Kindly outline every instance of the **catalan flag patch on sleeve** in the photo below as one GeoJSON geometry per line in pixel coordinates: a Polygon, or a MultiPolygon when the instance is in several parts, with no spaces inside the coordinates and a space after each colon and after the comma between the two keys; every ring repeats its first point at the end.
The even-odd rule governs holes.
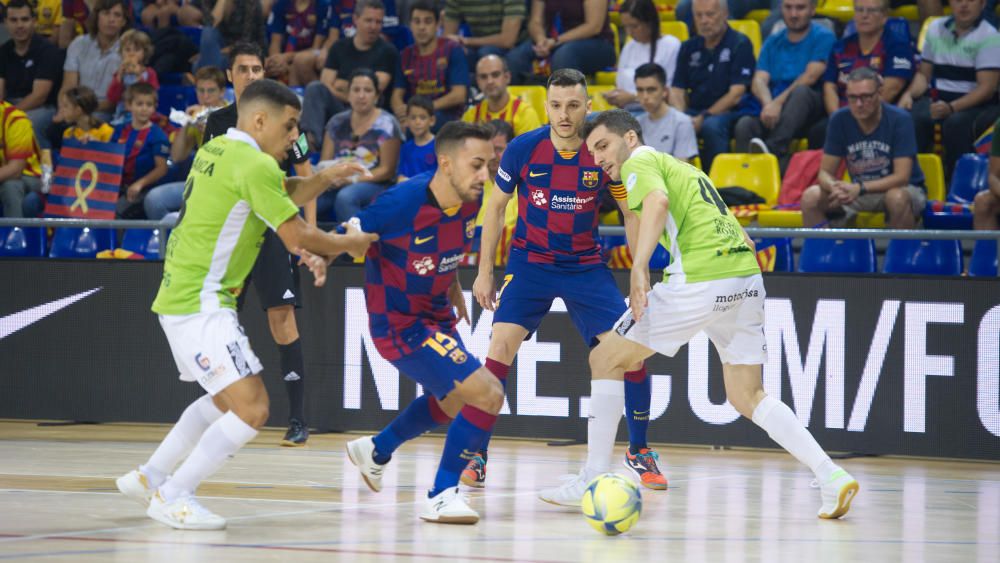
{"type": "Polygon", "coordinates": [[[627,199],[627,192],[623,184],[619,183],[609,183],[608,186],[611,193],[615,200],[623,201],[627,199]]]}

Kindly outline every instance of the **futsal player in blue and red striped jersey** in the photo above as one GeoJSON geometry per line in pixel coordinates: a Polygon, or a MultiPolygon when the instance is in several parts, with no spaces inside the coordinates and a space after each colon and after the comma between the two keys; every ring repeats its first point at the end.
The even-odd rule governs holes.
{"type": "MultiPolygon", "coordinates": [[[[508,265],[497,301],[491,260],[481,261],[473,292],[482,308],[494,311],[492,334],[486,365],[503,383],[521,343],[535,331],[557,297],[563,299],[571,319],[588,346],[595,346],[626,310],[624,299],[602,257],[598,237],[598,218],[601,190],[610,189],[623,213],[629,241],[635,241],[635,216],[625,205],[626,190],[620,185],[611,186],[607,175],[594,161],[579,135],[590,107],[584,74],[570,68],[554,72],[548,81],[546,109],[551,124],[515,137],[504,152],[496,178],[497,191],[485,204],[481,246],[481,256],[494,256],[506,206],[511,197],[517,196],[518,215],[508,265]]],[[[668,483],[656,465],[657,454],[648,448],[645,438],[649,420],[651,385],[644,367],[641,363],[625,373],[625,394],[630,441],[625,463],[647,488],[665,489],[668,483]]],[[[463,473],[462,483],[475,487],[485,486],[486,446],[463,473]]],[[[605,472],[610,470],[610,460],[598,460],[601,454],[592,447],[588,467],[605,472]]],[[[597,376],[591,394],[601,394],[603,381],[597,376]]]]}
{"type": "Polygon", "coordinates": [[[488,178],[488,163],[493,157],[490,131],[485,126],[457,121],[446,124],[436,138],[437,172],[418,175],[390,189],[350,221],[366,233],[377,233],[381,239],[367,251],[365,293],[372,338],[379,353],[399,370],[425,387],[425,394],[417,398],[380,434],[351,441],[347,446],[349,456],[372,491],[380,491],[383,468],[400,444],[452,419],[436,478],[420,517],[430,522],[472,524],[480,518],[457,490],[461,472],[489,436],[503,403],[503,389],[498,379],[467,350],[455,328],[459,318],[469,319],[457,274],[458,264],[471,245],[483,187],[488,178]]]}

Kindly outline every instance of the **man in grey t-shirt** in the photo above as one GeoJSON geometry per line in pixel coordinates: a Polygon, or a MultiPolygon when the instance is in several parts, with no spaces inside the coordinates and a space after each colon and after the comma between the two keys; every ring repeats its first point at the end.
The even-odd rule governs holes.
{"type": "Polygon", "coordinates": [[[636,116],[642,128],[643,136],[647,144],[657,150],[689,162],[698,156],[698,144],[692,121],[688,115],[668,105],[667,98],[666,74],[664,69],[656,63],[646,63],[637,68],[635,74],[635,82],[637,97],[645,113],[636,116]]]}

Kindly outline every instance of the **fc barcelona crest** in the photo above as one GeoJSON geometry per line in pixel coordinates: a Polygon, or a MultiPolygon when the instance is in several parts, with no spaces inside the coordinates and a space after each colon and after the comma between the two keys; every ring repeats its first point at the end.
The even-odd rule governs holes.
{"type": "Polygon", "coordinates": [[[470,239],[474,238],[475,232],[475,219],[471,219],[466,221],[465,226],[465,238],[470,239]]]}
{"type": "Polygon", "coordinates": [[[600,180],[600,171],[594,170],[583,170],[581,179],[583,186],[589,189],[597,188],[600,180]]]}

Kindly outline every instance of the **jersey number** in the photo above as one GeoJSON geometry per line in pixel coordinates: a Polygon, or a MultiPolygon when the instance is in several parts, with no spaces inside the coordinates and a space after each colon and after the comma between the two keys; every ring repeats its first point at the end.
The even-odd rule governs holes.
{"type": "Polygon", "coordinates": [[[726,215],[728,210],[727,206],[715,188],[704,178],[699,177],[698,180],[700,188],[700,192],[702,197],[705,202],[716,206],[722,215],[726,215]]]}
{"type": "Polygon", "coordinates": [[[189,198],[193,189],[194,183],[194,177],[190,174],[185,183],[181,207],[179,211],[178,219],[175,228],[180,225],[181,220],[184,218],[187,204],[189,198]]]}
{"type": "Polygon", "coordinates": [[[464,363],[468,357],[463,350],[457,347],[458,342],[454,338],[440,332],[436,332],[433,336],[428,338],[423,342],[422,346],[430,348],[443,357],[447,356],[455,363],[464,363]]]}

